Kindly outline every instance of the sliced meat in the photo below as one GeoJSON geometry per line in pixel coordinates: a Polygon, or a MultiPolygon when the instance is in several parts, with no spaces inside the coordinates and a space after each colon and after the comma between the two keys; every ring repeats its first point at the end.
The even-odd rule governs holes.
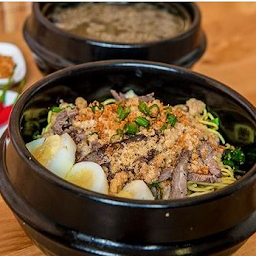
{"type": "Polygon", "coordinates": [[[70,125],[69,118],[68,114],[66,110],[64,110],[57,114],[56,120],[53,126],[52,125],[52,129],[54,133],[59,135],[63,134],[63,131],[64,129],[69,127],[70,125]]]}
{"type": "Polygon", "coordinates": [[[65,130],[61,133],[68,133],[74,141],[77,144],[81,142],[82,141],[87,138],[87,137],[83,130],[72,126],[67,127],[69,128],[63,129],[65,130]]]}
{"type": "Polygon", "coordinates": [[[183,150],[180,156],[176,167],[175,168],[173,172],[173,176],[171,184],[171,199],[177,199],[186,197],[187,191],[187,173],[188,175],[187,168],[188,162],[190,158],[191,153],[192,152],[183,150]]]}
{"type": "Polygon", "coordinates": [[[100,165],[103,165],[109,163],[109,160],[105,153],[105,147],[101,147],[101,148],[95,151],[94,151],[87,155],[82,158],[79,159],[79,161],[89,161],[97,163],[100,165]]]}
{"type": "Polygon", "coordinates": [[[83,130],[79,128],[74,127],[71,125],[72,121],[73,118],[78,114],[78,110],[76,108],[74,109],[62,110],[57,116],[55,122],[52,127],[52,129],[55,135],[56,134],[61,135],[65,133],[68,133],[74,141],[77,144],[83,140],[87,137],[83,130]]]}
{"type": "Polygon", "coordinates": [[[118,101],[122,101],[126,100],[126,98],[124,94],[120,92],[119,93],[116,91],[112,89],[111,88],[110,92],[114,98],[115,99],[118,101]]]}
{"type": "Polygon", "coordinates": [[[159,182],[163,182],[164,181],[172,178],[172,170],[171,168],[167,168],[163,170],[158,179],[159,182]]]}
{"type": "Polygon", "coordinates": [[[78,110],[75,108],[73,109],[63,110],[59,113],[58,114],[56,118],[55,122],[52,127],[52,129],[54,133],[59,135],[63,134],[65,129],[69,128],[69,127],[71,124],[72,119],[78,114],[78,110]]]}
{"type": "Polygon", "coordinates": [[[155,100],[154,96],[154,92],[151,93],[143,96],[139,96],[139,101],[149,102],[155,100]]]}
{"type": "Polygon", "coordinates": [[[161,188],[159,187],[153,187],[150,189],[155,199],[159,200],[162,199],[162,195],[161,188]]]}
{"type": "Polygon", "coordinates": [[[221,177],[221,170],[217,161],[213,158],[217,156],[217,151],[207,142],[202,142],[201,146],[199,148],[199,153],[205,165],[209,168],[209,172],[217,177],[221,177]]]}
{"type": "Polygon", "coordinates": [[[162,195],[162,199],[164,200],[168,200],[170,199],[171,189],[171,182],[169,181],[165,181],[160,183],[162,195]]]}
{"type": "Polygon", "coordinates": [[[79,111],[75,108],[73,109],[69,109],[67,110],[67,114],[70,119],[73,119],[77,114],[78,116],[79,111]]]}
{"type": "Polygon", "coordinates": [[[149,162],[154,158],[156,154],[156,150],[152,149],[148,151],[146,156],[143,156],[137,159],[139,160],[136,161],[148,163],[149,162]]]}
{"type": "Polygon", "coordinates": [[[136,142],[144,140],[148,139],[147,138],[147,136],[143,134],[137,134],[139,135],[135,135],[121,141],[114,143],[113,144],[121,143],[125,143],[128,144],[126,143],[136,142]]]}
{"type": "Polygon", "coordinates": [[[188,173],[188,179],[189,181],[200,182],[206,182],[210,183],[221,182],[221,179],[216,177],[215,175],[207,175],[195,173],[188,173]]]}
{"type": "Polygon", "coordinates": [[[92,141],[91,144],[91,150],[93,151],[97,151],[101,146],[101,145],[98,141],[98,139],[96,139],[92,141]]]}

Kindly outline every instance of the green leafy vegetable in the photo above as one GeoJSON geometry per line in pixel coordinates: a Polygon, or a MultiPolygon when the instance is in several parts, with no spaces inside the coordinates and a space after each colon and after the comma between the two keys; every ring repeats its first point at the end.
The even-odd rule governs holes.
{"type": "Polygon", "coordinates": [[[214,123],[219,126],[220,124],[220,119],[218,118],[214,118],[214,119],[210,121],[213,123],[214,123]]]}
{"type": "Polygon", "coordinates": [[[235,169],[238,169],[239,166],[245,163],[245,156],[241,148],[237,148],[233,149],[226,149],[222,158],[222,160],[223,164],[228,165],[235,169]]]}

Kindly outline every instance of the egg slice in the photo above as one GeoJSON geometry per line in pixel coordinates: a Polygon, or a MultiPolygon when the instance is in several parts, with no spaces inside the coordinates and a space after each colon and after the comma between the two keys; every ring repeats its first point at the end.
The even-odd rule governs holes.
{"type": "Polygon", "coordinates": [[[134,180],[126,185],[117,195],[120,197],[128,198],[132,199],[149,200],[154,200],[154,197],[150,190],[144,181],[140,180],[134,180]]]}
{"type": "Polygon", "coordinates": [[[101,166],[96,163],[92,162],[82,162],[75,164],[65,178],[68,181],[76,185],[86,189],[105,194],[108,194],[108,184],[106,175],[104,171],[101,166]]]}
{"type": "Polygon", "coordinates": [[[57,135],[53,135],[46,138],[42,138],[38,139],[26,144],[27,148],[37,161],[59,177],[64,178],[72,167],[74,165],[75,159],[76,146],[70,135],[66,134],[60,135],[62,136],[57,135]]]}

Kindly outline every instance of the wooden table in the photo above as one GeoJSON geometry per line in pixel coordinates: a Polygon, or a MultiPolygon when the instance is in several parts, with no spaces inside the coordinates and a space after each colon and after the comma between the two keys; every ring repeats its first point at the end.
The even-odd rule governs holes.
{"type": "MultiPolygon", "coordinates": [[[[199,3],[203,14],[203,26],[208,38],[208,46],[207,51],[204,56],[193,69],[196,71],[212,77],[228,85],[236,90],[256,105],[256,85],[255,87],[256,74],[256,3],[199,3]]],[[[0,255],[11,256],[19,256],[28,255],[30,256],[43,255],[32,243],[19,226],[17,222],[5,203],[0,196],[0,255]]],[[[42,77],[41,73],[37,69],[33,61],[30,51],[26,46],[22,38],[20,30],[16,32],[6,34],[0,33],[0,41],[12,42],[18,45],[22,50],[26,58],[28,69],[26,88],[42,77]]],[[[256,256],[256,233],[246,243],[234,256],[256,256]]]]}

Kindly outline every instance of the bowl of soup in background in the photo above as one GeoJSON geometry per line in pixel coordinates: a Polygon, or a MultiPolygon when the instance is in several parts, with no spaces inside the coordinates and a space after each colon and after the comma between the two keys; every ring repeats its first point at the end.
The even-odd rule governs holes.
{"type": "Polygon", "coordinates": [[[63,3],[59,4],[55,3],[34,3],[32,13],[24,25],[23,34],[26,41],[33,54],[38,67],[45,73],[50,73],[57,70],[74,65],[98,60],[121,59],[134,59],[155,61],[174,64],[185,67],[192,67],[194,63],[200,59],[204,52],[206,47],[206,38],[201,28],[201,14],[196,4],[192,3],[86,3],[63,3]],[[82,18],[88,16],[87,20],[82,18]],[[86,13],[89,15],[82,15],[86,13]]]}

